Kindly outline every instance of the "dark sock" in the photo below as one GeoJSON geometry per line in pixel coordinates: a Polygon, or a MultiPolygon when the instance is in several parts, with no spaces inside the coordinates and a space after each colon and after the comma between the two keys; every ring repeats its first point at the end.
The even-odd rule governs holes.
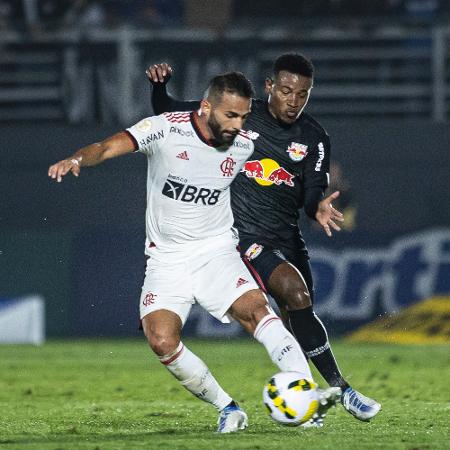
{"type": "Polygon", "coordinates": [[[290,311],[288,312],[290,323],[293,333],[307,356],[311,360],[322,376],[330,386],[339,387],[344,391],[349,385],[342,376],[330,347],[327,334],[324,326],[318,317],[314,313],[312,306],[301,310],[290,311]]]}

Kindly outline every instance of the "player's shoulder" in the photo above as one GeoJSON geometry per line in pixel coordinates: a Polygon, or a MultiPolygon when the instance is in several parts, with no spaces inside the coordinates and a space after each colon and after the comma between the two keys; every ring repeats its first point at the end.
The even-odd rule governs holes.
{"type": "Polygon", "coordinates": [[[253,131],[241,129],[236,137],[236,139],[239,139],[247,142],[255,140],[257,137],[253,131]]]}
{"type": "Polygon", "coordinates": [[[164,112],[159,116],[157,116],[162,118],[169,123],[174,124],[180,124],[189,123],[191,120],[191,112],[189,111],[180,111],[178,112],[164,112]]]}
{"type": "Polygon", "coordinates": [[[154,133],[158,133],[164,136],[164,131],[167,127],[167,123],[161,115],[157,116],[152,116],[144,118],[139,121],[132,126],[126,129],[131,132],[139,134],[140,136],[149,135],[153,135],[154,133]]]}
{"type": "Polygon", "coordinates": [[[252,102],[251,113],[258,113],[263,111],[266,109],[266,105],[267,101],[262,99],[254,98],[253,97],[252,102]]]}
{"type": "Polygon", "coordinates": [[[304,129],[309,129],[307,130],[320,138],[323,137],[328,137],[328,134],[325,128],[314,118],[309,114],[303,111],[299,119],[299,125],[304,129]]]}

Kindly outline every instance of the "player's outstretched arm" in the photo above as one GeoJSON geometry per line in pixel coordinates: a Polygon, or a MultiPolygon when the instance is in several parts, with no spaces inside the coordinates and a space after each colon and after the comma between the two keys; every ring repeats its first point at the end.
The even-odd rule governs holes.
{"type": "Polygon", "coordinates": [[[336,223],[336,221],[343,222],[344,218],[342,213],[333,207],[332,202],[334,200],[340,195],[339,191],[335,191],[330,195],[319,202],[317,210],[315,217],[317,221],[323,228],[328,236],[331,237],[332,235],[331,228],[336,231],[340,231],[341,229],[336,223]]]}
{"type": "Polygon", "coordinates": [[[81,167],[90,166],[94,166],[108,159],[114,158],[134,151],[135,147],[134,143],[127,132],[120,132],[98,143],[91,144],[80,149],[71,156],[50,166],[48,172],[48,176],[60,183],[63,177],[70,172],[75,176],[78,177],[80,173],[81,167]]]}
{"type": "Polygon", "coordinates": [[[173,71],[172,67],[166,63],[152,64],[146,71],[146,74],[153,87],[151,91],[151,103],[155,114],[157,115],[164,112],[183,111],[190,111],[198,109],[200,105],[200,101],[182,101],[175,99],[168,94],[166,86],[172,75],[173,71]]]}

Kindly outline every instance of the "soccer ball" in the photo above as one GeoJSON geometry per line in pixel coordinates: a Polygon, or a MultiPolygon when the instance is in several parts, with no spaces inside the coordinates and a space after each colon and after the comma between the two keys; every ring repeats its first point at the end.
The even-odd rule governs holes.
{"type": "Polygon", "coordinates": [[[281,372],[274,375],[265,386],[263,392],[263,401],[268,410],[271,417],[277,422],[284,425],[293,426],[298,426],[308,421],[317,412],[319,405],[319,399],[317,389],[317,384],[312,380],[306,379],[300,373],[294,372],[281,372]]]}

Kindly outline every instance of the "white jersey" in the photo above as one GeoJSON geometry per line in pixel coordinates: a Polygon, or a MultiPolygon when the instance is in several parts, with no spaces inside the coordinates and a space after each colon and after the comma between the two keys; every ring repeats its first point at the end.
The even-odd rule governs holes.
{"type": "Polygon", "coordinates": [[[127,130],[135,142],[136,150],[147,155],[148,162],[146,229],[146,253],[153,256],[152,247],[163,254],[195,251],[195,248],[209,246],[207,243],[234,237],[231,231],[233,219],[230,203],[230,185],[253,150],[253,144],[246,132],[241,131],[230,146],[217,148],[210,145],[197,126],[197,112],[174,112],[146,118],[127,130]]]}

